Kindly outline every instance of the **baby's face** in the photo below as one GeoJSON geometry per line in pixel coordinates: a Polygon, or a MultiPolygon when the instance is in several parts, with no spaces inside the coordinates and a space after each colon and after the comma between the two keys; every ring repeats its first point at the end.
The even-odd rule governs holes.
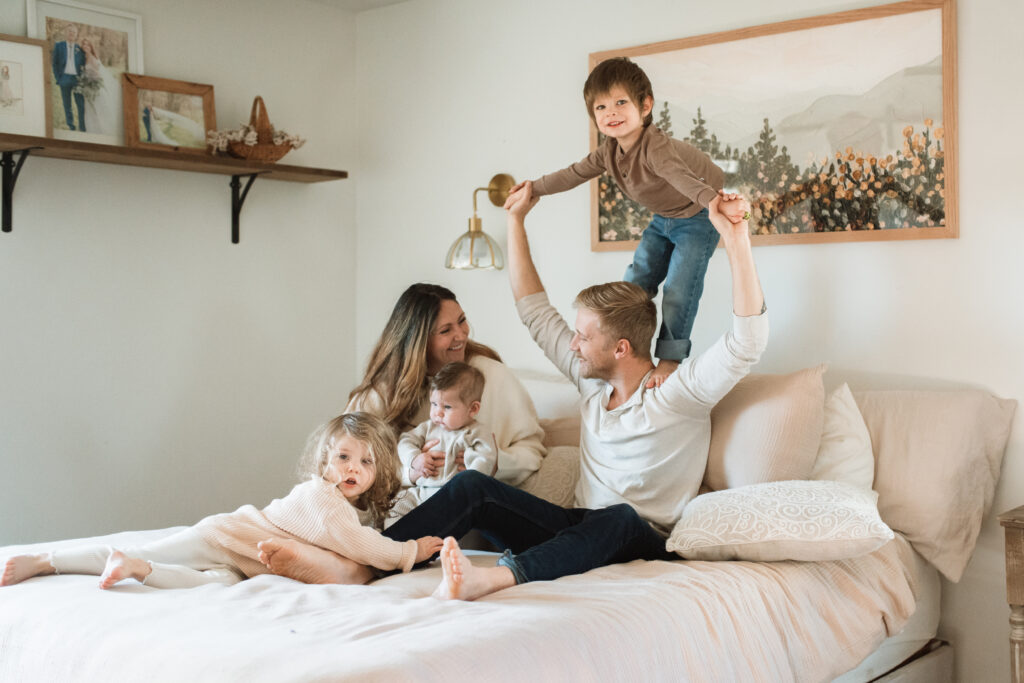
{"type": "Polygon", "coordinates": [[[465,403],[460,397],[456,388],[441,391],[435,390],[430,393],[430,417],[433,422],[449,430],[455,430],[463,428],[474,419],[479,404],[475,402],[471,404],[465,403]]]}

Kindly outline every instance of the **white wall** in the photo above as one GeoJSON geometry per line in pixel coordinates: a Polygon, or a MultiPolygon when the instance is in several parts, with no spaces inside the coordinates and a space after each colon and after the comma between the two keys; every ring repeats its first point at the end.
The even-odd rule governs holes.
{"type": "MultiPolygon", "coordinates": [[[[14,231],[0,236],[0,545],[188,523],[248,503],[264,503],[287,490],[307,432],[340,410],[353,377],[354,189],[351,179],[313,184],[256,180],[241,214],[241,244],[230,244],[230,177],[28,157],[14,192],[14,231]]],[[[311,3],[264,0],[181,1],[107,0],[100,4],[142,14],[145,74],[214,85],[219,127],[230,128],[247,119],[254,95],[263,95],[273,123],[309,140],[283,162],[354,171],[356,134],[351,95],[355,78],[355,21],[351,14],[311,3]]],[[[0,33],[26,35],[25,2],[0,2],[0,33]]]]}
{"type": "MultiPolygon", "coordinates": [[[[867,6],[872,0],[788,0],[784,3],[737,0],[716,4],[674,0],[637,0],[627,6],[610,0],[525,0],[514,4],[461,0],[414,0],[357,16],[361,183],[357,184],[358,280],[363,293],[357,311],[357,356],[362,364],[398,293],[409,283],[423,279],[447,284],[458,293],[479,340],[494,344],[513,366],[548,367],[515,318],[504,272],[446,272],[441,265],[447,246],[466,226],[473,190],[499,171],[525,179],[563,166],[588,152],[587,121],[580,94],[591,52],[867,6]]],[[[855,388],[873,386],[927,386],[948,382],[975,385],[1005,397],[1024,398],[1024,374],[1018,344],[1024,333],[1020,304],[1019,254],[1024,250],[1015,168],[1020,145],[1014,134],[1024,96],[1005,76],[1024,71],[1016,30],[1024,21],[1024,4],[1002,0],[963,0],[959,12],[959,77],[961,238],[957,240],[765,247],[755,250],[772,315],[773,337],[761,370],[782,372],[828,360],[831,384],[847,378],[855,388]]],[[[975,557],[960,585],[945,584],[945,615],[940,634],[954,642],[961,681],[1005,680],[1008,674],[1002,535],[993,514],[1023,503],[1024,436],[1018,416],[992,513],[986,521],[975,557]]],[[[631,255],[627,252],[597,254],[589,251],[589,190],[545,198],[530,217],[530,234],[537,265],[554,302],[568,315],[572,295],[586,284],[620,278],[631,255]]],[[[729,313],[729,279],[724,257],[713,258],[694,337],[696,351],[706,347],[725,327],[729,313]]],[[[484,229],[504,241],[503,212],[483,202],[484,229]]]]}

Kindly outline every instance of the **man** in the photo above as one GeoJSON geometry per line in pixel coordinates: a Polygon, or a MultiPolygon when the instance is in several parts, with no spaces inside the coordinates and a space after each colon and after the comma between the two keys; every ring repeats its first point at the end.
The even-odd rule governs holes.
{"type": "MultiPolygon", "coordinates": [[[[550,360],[579,388],[582,396],[581,472],[575,495],[578,508],[565,509],[475,472],[463,472],[384,533],[397,541],[428,535],[447,536],[441,555],[444,577],[434,596],[472,600],[521,582],[550,580],[609,564],[640,559],[678,559],[665,550],[665,538],[687,502],[696,494],[705,469],[710,439],[710,410],[760,358],[768,335],[764,300],[754,264],[747,221],[733,225],[718,209],[721,196],[711,201],[710,218],[722,237],[732,272],[734,327],[705,353],[687,360],[659,387],[648,389],[645,385],[654,368],[649,346],[656,328],[656,310],[645,290],[631,283],[618,282],[586,288],[578,296],[575,332],[549,303],[530,254],[524,220],[536,202],[529,182],[508,201],[508,248],[511,285],[519,315],[550,360]],[[454,539],[475,527],[506,551],[495,567],[475,567],[465,558],[454,539]]],[[[370,578],[346,560],[306,546],[263,543],[264,561],[273,571],[305,580],[354,581],[370,578]]]]}
{"type": "Polygon", "coordinates": [[[64,110],[66,123],[69,130],[76,130],[72,108],[72,97],[78,114],[78,130],[85,131],[84,112],[84,94],[74,91],[84,68],[86,59],[84,51],[77,43],[78,29],[75,24],[68,24],[65,29],[65,40],[57,42],[54,46],[51,61],[55,80],[60,89],[64,110]]]}

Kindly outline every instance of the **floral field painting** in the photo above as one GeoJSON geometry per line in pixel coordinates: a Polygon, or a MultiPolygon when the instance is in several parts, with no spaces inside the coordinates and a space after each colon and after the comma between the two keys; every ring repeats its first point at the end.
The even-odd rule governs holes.
{"type": "MultiPolygon", "coordinates": [[[[957,237],[956,203],[955,18],[954,0],[917,0],[590,55],[591,67],[612,56],[628,56],[649,74],[655,96],[654,125],[706,152],[725,173],[725,189],[743,194],[752,204],[751,231],[754,244],[765,244],[957,237]]],[[[650,212],[626,197],[607,173],[593,182],[593,250],[631,249],[650,219],[650,212]]],[[[601,143],[592,127],[592,146],[601,143]]]]}

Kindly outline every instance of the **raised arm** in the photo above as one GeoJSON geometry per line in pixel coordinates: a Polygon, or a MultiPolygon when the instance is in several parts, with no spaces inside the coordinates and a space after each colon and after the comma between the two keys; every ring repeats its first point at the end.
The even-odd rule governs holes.
{"type": "Polygon", "coordinates": [[[723,199],[732,199],[735,195],[719,195],[713,199],[709,205],[709,218],[720,235],[729,261],[732,277],[733,299],[733,311],[735,315],[743,317],[760,315],[765,309],[764,297],[754,262],[749,233],[749,225],[746,220],[733,224],[718,208],[723,199]]]}
{"type": "Polygon", "coordinates": [[[527,181],[518,191],[511,195],[506,203],[507,211],[509,275],[514,299],[518,301],[528,295],[543,292],[544,288],[534,265],[525,230],[525,217],[537,202],[538,198],[533,196],[531,182],[527,181]]]}

